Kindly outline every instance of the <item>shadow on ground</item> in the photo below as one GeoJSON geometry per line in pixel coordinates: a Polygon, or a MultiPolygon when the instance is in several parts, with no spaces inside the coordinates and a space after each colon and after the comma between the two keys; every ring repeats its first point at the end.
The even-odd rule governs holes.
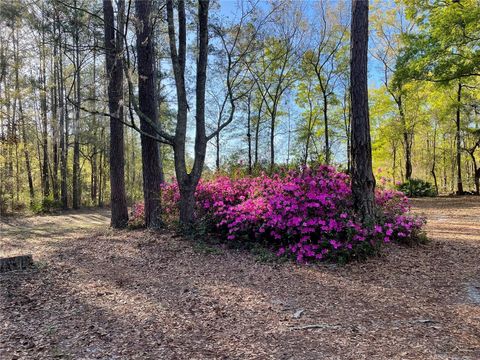
{"type": "MultiPolygon", "coordinates": [[[[422,247],[410,248],[391,246],[382,257],[341,267],[332,265],[300,266],[292,263],[278,264],[259,263],[253,256],[239,251],[220,249],[211,255],[200,251],[190,242],[170,235],[141,231],[112,232],[107,230],[57,240],[37,248],[41,263],[38,268],[26,273],[0,275],[0,322],[4,324],[0,331],[0,358],[22,358],[143,359],[480,359],[480,308],[469,294],[472,284],[479,280],[480,224],[469,220],[474,203],[462,210],[455,204],[453,209],[442,207],[441,216],[452,214],[469,229],[468,234],[439,228],[440,221],[433,219],[428,228],[433,241],[422,247]],[[317,329],[300,329],[306,325],[317,325],[317,329]]],[[[430,205],[416,208],[431,215],[440,214],[432,199],[430,205]]]]}

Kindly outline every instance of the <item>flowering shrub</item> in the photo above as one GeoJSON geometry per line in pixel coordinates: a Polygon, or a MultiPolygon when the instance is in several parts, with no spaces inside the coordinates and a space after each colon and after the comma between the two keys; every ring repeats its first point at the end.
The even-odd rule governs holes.
{"type": "Polygon", "coordinates": [[[143,203],[137,203],[132,206],[131,211],[128,222],[128,227],[131,228],[139,228],[143,226],[144,226],[144,215],[145,211],[143,203]]]}
{"type": "MultiPolygon", "coordinates": [[[[376,193],[376,200],[378,212],[376,223],[365,224],[354,214],[349,176],[328,166],[321,166],[315,169],[307,169],[270,176],[246,177],[235,180],[225,177],[219,177],[213,180],[199,182],[196,193],[196,218],[208,223],[211,231],[220,234],[230,241],[251,241],[267,244],[279,255],[294,255],[299,263],[312,260],[333,259],[346,260],[373,252],[383,243],[394,241],[408,242],[420,232],[425,220],[409,215],[410,208],[407,199],[402,192],[378,189],[376,193]]],[[[178,184],[172,183],[163,186],[162,196],[165,208],[173,209],[177,207],[179,197],[178,184]]]]}

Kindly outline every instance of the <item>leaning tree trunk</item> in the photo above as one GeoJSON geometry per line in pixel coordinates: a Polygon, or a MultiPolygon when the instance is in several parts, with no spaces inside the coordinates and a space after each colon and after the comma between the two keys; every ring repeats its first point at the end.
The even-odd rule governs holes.
{"type": "MultiPolygon", "coordinates": [[[[103,0],[104,26],[105,43],[106,53],[106,71],[109,76],[108,87],[108,92],[110,119],[110,172],[111,194],[111,226],[115,228],[122,228],[126,226],[128,221],[128,211],[126,202],[124,172],[124,135],[122,119],[123,119],[123,70],[122,66],[123,46],[123,41],[122,37],[116,34],[115,30],[113,6],[111,0],[103,0]]],[[[117,25],[118,29],[123,29],[124,0],[118,0],[118,18],[117,25]]]]}
{"type": "MultiPolygon", "coordinates": [[[[151,16],[152,0],[136,0],[135,4],[138,19],[142,25],[138,28],[137,37],[138,76],[139,88],[139,107],[142,113],[151,121],[157,123],[158,121],[158,113],[157,109],[158,103],[156,98],[155,55],[152,36],[153,32],[151,21],[151,16]]],[[[141,137],[142,157],[143,173],[143,184],[145,211],[145,225],[150,228],[160,228],[162,225],[161,212],[161,198],[160,194],[161,186],[161,165],[159,149],[159,144],[154,139],[142,134],[141,137]]],[[[140,124],[141,130],[145,133],[155,136],[155,131],[146,119],[140,118],[140,124]]]]}
{"type": "Polygon", "coordinates": [[[368,98],[367,63],[368,39],[368,1],[364,0],[353,0],[352,7],[351,40],[351,71],[351,103],[352,121],[351,125],[352,133],[352,182],[351,186],[355,209],[364,220],[372,219],[374,216],[374,197],[375,181],[372,169],[372,158],[369,117],[368,98]]]}

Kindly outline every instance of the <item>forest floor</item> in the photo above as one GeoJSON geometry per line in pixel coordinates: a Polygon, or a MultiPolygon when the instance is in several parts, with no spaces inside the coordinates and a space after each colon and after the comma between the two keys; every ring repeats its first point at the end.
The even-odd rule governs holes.
{"type": "Polygon", "coordinates": [[[155,233],[143,230],[115,231],[108,229],[108,212],[99,210],[72,212],[54,216],[1,219],[0,256],[32,253],[36,266],[32,270],[0,274],[0,359],[344,359],[480,359],[480,197],[414,199],[414,210],[428,216],[427,232],[432,242],[416,247],[389,246],[382,256],[344,266],[261,262],[258,255],[189,241],[168,233],[155,233]]]}

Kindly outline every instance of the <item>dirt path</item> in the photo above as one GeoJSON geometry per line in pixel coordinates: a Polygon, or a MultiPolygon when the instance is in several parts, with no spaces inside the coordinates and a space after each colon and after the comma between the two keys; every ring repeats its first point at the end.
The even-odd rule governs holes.
{"type": "Polygon", "coordinates": [[[97,230],[74,222],[76,214],[27,220],[20,229],[4,224],[1,229],[0,253],[31,252],[39,265],[35,270],[0,275],[0,359],[260,359],[480,359],[480,304],[477,300],[480,283],[480,199],[470,197],[457,199],[423,199],[414,201],[416,211],[425,213],[429,218],[428,232],[433,241],[427,245],[415,248],[391,246],[383,257],[344,266],[301,266],[290,263],[272,264],[258,262],[254,255],[197,245],[168,234],[153,234],[146,231],[114,232],[108,230],[106,214],[86,213],[80,215],[97,220],[97,230]]]}
{"type": "Polygon", "coordinates": [[[88,233],[102,229],[108,226],[110,219],[110,214],[108,210],[104,209],[97,209],[93,210],[85,209],[86,210],[70,211],[59,214],[48,216],[36,216],[16,218],[12,217],[0,218],[0,257],[13,256],[27,252],[42,255],[46,248],[60,246],[65,239],[77,237],[82,234],[88,233]]]}

